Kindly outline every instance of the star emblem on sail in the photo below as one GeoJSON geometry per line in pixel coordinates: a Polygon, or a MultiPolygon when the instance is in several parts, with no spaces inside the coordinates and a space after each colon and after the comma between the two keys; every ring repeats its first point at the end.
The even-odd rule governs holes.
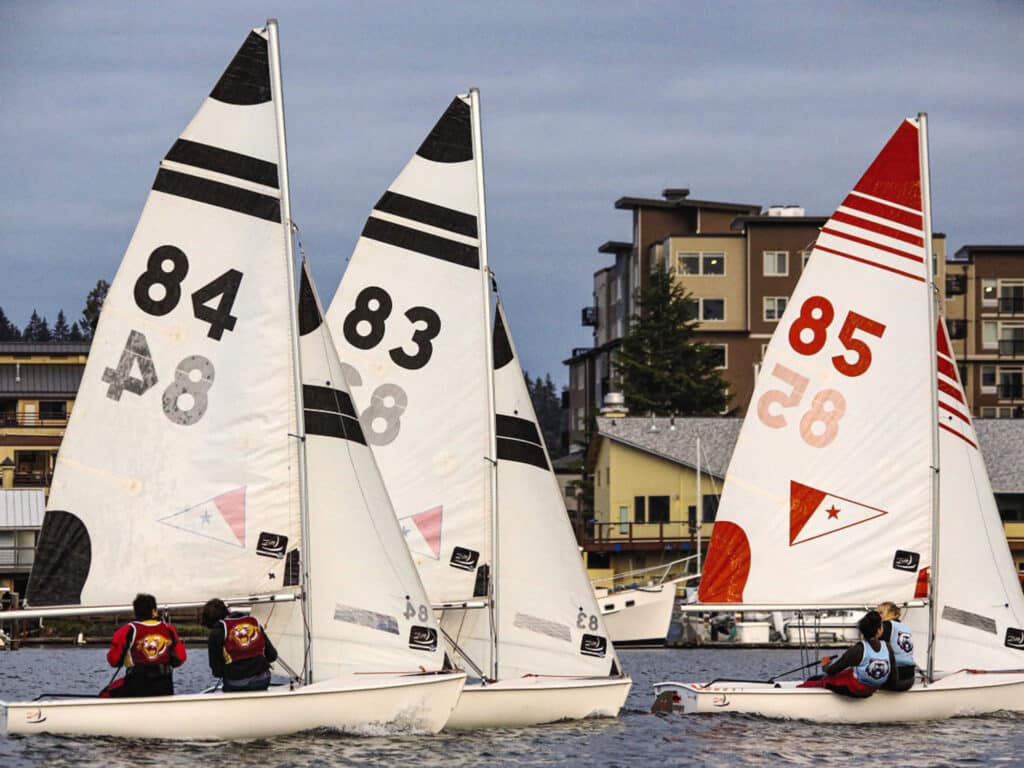
{"type": "Polygon", "coordinates": [[[157,520],[159,522],[182,531],[233,546],[245,548],[245,486],[224,493],[181,511],[157,520]]]}
{"type": "Polygon", "coordinates": [[[886,515],[886,511],[827,492],[795,481],[790,481],[790,546],[797,545],[835,533],[886,515]]]}
{"type": "Polygon", "coordinates": [[[441,540],[443,517],[443,506],[438,506],[422,512],[398,518],[408,547],[411,552],[427,556],[439,561],[441,553],[441,540]]]}

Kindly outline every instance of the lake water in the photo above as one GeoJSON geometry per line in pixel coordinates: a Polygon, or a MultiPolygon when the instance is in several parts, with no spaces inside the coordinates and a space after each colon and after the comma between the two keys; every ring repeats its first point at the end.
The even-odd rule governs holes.
{"type": "MultiPolygon", "coordinates": [[[[498,765],[573,765],[607,768],[619,766],[727,765],[1024,765],[1024,716],[1003,715],[894,726],[823,726],[809,723],[772,721],[741,715],[695,716],[649,714],[653,682],[668,679],[706,679],[723,675],[761,679],[800,665],[799,650],[622,650],[619,657],[635,683],[621,717],[615,720],[594,720],[537,727],[427,736],[354,737],[331,733],[315,733],[250,742],[229,752],[225,744],[158,742],[98,738],[30,737],[0,738],[0,766],[59,765],[132,767],[147,765],[181,766],[230,764],[255,767],[362,765],[407,767],[498,765]]],[[[95,693],[112,675],[100,648],[25,649],[0,653],[0,700],[25,700],[45,691],[95,693]]],[[[203,648],[175,675],[178,692],[197,692],[211,683],[203,648]]]]}

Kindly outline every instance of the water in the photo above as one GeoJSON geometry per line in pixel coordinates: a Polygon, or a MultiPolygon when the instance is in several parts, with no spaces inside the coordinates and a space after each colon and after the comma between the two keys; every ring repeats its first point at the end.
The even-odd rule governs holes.
{"type": "MultiPolygon", "coordinates": [[[[281,766],[350,766],[371,765],[420,768],[489,765],[576,765],[594,767],[689,765],[845,765],[853,763],[908,766],[955,765],[1024,765],[1024,716],[1004,715],[895,726],[824,726],[806,723],[770,721],[741,715],[708,716],[650,715],[653,682],[668,679],[707,679],[724,674],[760,679],[800,665],[802,660],[797,650],[633,650],[620,652],[624,667],[635,682],[621,718],[556,724],[548,726],[432,736],[351,737],[333,733],[317,733],[250,742],[230,752],[224,744],[40,736],[0,738],[0,764],[6,768],[31,765],[120,766],[135,768],[141,765],[191,766],[199,763],[239,763],[266,768],[281,766]]],[[[24,700],[44,691],[95,692],[111,678],[102,648],[28,649],[0,653],[0,699],[24,700]]],[[[199,692],[211,682],[205,663],[205,649],[197,649],[175,677],[178,692],[199,692]]]]}

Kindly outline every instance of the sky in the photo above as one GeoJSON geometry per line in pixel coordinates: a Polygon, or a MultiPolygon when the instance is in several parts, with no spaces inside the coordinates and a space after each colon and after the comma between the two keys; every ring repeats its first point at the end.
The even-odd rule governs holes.
{"type": "Polygon", "coordinates": [[[949,254],[966,244],[1024,244],[1024,140],[1024,45],[1024,2],[629,2],[221,2],[135,3],[0,1],[0,308],[22,328],[34,309],[53,323],[59,309],[75,320],[97,279],[112,279],[133,231],[159,162],[249,33],[269,16],[279,18],[293,213],[322,296],[329,302],[370,210],[456,94],[480,87],[490,257],[524,369],[565,384],[570,350],[592,345],[591,329],[580,326],[580,309],[592,303],[592,274],[611,262],[596,250],[606,240],[631,240],[631,213],[613,208],[621,196],[659,197],[665,187],[689,187],[694,198],[760,204],[800,204],[812,215],[829,215],[905,116],[929,112],[934,229],[946,233],[949,254]]]}

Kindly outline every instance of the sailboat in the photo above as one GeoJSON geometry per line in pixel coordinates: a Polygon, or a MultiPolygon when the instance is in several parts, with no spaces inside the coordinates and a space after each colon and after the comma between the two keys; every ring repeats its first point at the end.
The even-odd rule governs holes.
{"type": "MultiPolygon", "coordinates": [[[[380,726],[435,732],[444,727],[464,683],[465,673],[447,671],[438,629],[358,421],[305,263],[297,301],[276,20],[252,31],[196,115],[163,159],[130,244],[108,292],[59,459],[27,594],[32,607],[10,618],[126,613],[136,591],[155,593],[167,608],[197,607],[216,595],[235,605],[273,606],[263,620],[282,657],[302,671],[287,689],[251,693],[178,695],[143,699],[78,699],[4,703],[7,732],[187,739],[259,738],[323,727],[351,731],[380,726]]],[[[201,652],[187,663],[206,664],[201,652]]]]}
{"type": "Polygon", "coordinates": [[[776,605],[777,609],[866,607],[888,600],[912,606],[907,619],[915,629],[914,657],[923,675],[909,692],[880,691],[863,701],[788,682],[657,683],[654,689],[686,713],[735,712],[827,722],[899,722],[1024,710],[1024,605],[945,328],[936,313],[927,148],[927,116],[904,121],[820,233],[805,271],[771,342],[731,461],[698,595],[709,610],[776,605]]]}
{"type": "Polygon", "coordinates": [[[365,431],[370,443],[453,658],[472,674],[447,728],[527,725],[594,716],[617,716],[632,683],[622,673],[584,569],[539,429],[500,301],[496,301],[492,338],[492,277],[488,264],[478,90],[455,98],[406,166],[373,208],[326,315],[365,431]]]}

